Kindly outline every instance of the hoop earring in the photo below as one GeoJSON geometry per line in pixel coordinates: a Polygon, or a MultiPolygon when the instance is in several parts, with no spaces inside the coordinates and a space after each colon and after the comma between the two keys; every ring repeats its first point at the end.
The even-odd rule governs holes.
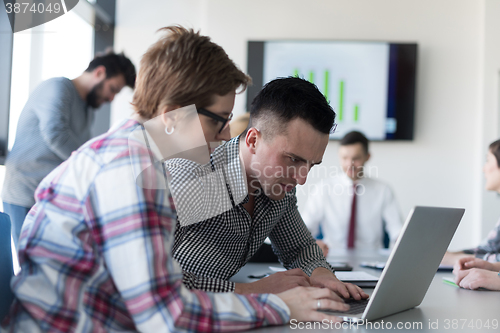
{"type": "Polygon", "coordinates": [[[168,135],[170,135],[174,132],[175,128],[173,126],[170,132],[167,126],[165,129],[165,133],[168,135]]]}

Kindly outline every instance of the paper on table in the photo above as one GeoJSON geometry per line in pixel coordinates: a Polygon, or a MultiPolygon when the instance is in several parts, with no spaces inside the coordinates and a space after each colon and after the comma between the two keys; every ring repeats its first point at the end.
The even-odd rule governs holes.
{"type": "Polygon", "coordinates": [[[387,249],[383,248],[385,249],[379,249],[378,253],[382,255],[389,256],[391,254],[392,250],[393,249],[387,249]]]}
{"type": "Polygon", "coordinates": [[[384,269],[386,263],[384,262],[361,262],[360,265],[362,267],[372,268],[377,269],[384,269]]]}
{"type": "MultiPolygon", "coordinates": [[[[379,279],[378,277],[367,273],[363,271],[338,271],[340,272],[335,272],[335,274],[339,280],[344,281],[378,281],[379,279]]],[[[275,272],[279,272],[286,271],[286,269],[281,267],[269,266],[269,269],[275,272]]]]}
{"type": "Polygon", "coordinates": [[[442,279],[444,283],[457,287],[459,287],[455,282],[453,278],[451,278],[443,277],[442,279]]]}
{"type": "Polygon", "coordinates": [[[336,272],[335,274],[339,280],[344,281],[378,281],[379,279],[378,277],[367,273],[363,271],[348,271],[346,272],[342,271],[340,272],[336,272]]]}
{"type": "Polygon", "coordinates": [[[269,269],[275,272],[282,272],[288,270],[285,268],[281,267],[269,266],[269,269]]]}

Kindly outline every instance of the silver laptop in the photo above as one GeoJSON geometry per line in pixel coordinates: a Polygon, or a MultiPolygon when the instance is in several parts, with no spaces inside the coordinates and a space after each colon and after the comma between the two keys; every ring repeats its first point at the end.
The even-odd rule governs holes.
{"type": "MultiPolygon", "coordinates": [[[[421,207],[417,206],[410,213],[392,252],[370,299],[364,303],[365,309],[360,309],[357,313],[328,311],[328,313],[341,317],[346,321],[368,321],[377,319],[416,307],[421,303],[437,270],[440,263],[465,211],[464,209],[429,207],[421,207]]],[[[356,302],[352,302],[351,309],[357,306],[356,302]]]]}

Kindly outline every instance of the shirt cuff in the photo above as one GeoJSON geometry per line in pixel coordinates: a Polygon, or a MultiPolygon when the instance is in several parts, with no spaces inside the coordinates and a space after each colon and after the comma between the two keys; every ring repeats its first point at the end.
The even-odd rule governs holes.
{"type": "Polygon", "coordinates": [[[224,292],[234,292],[235,288],[235,283],[229,281],[218,279],[199,277],[192,273],[188,272],[183,272],[183,283],[186,288],[191,290],[194,289],[201,290],[207,292],[213,292],[217,293],[224,292]]]}
{"type": "Polygon", "coordinates": [[[325,268],[329,270],[333,273],[335,273],[335,271],[331,265],[325,260],[321,261],[318,261],[312,262],[300,268],[309,276],[311,276],[312,272],[317,268],[321,267],[325,268]]]}

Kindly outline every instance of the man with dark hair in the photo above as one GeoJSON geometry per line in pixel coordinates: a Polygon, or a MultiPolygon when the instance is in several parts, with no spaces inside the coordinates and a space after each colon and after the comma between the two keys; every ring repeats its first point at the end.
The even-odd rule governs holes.
{"type": "MultiPolygon", "coordinates": [[[[135,88],[136,72],[135,67],[132,63],[123,53],[119,54],[108,52],[102,55],[99,55],[90,62],[88,67],[85,71],[85,73],[91,73],[100,67],[104,67],[107,80],[116,77],[123,77],[125,85],[133,89],[135,88]]],[[[98,108],[103,102],[100,100],[105,82],[103,79],[102,81],[93,87],[87,95],[86,100],[89,106],[93,108],[98,108]]],[[[117,92],[115,92],[110,100],[103,100],[106,102],[111,102],[117,92]]]]}
{"type": "Polygon", "coordinates": [[[125,85],[134,88],[136,75],[135,68],[131,61],[122,54],[116,54],[109,52],[92,60],[87,70],[78,77],[72,80],[64,77],[53,78],[43,82],[36,88],[29,98],[20,116],[14,145],[8,156],[5,164],[6,172],[2,195],[4,210],[10,217],[12,221],[12,235],[16,248],[23,222],[29,210],[35,203],[34,194],[39,182],[56,167],[70,156],[72,152],[91,138],[90,131],[94,116],[93,111],[88,108],[98,108],[103,104],[112,101],[125,85]]]}
{"type": "Polygon", "coordinates": [[[295,185],[304,184],[311,167],[320,163],[328,143],[330,130],[334,125],[335,113],[315,85],[304,80],[290,77],[273,80],[265,86],[255,99],[251,108],[249,129],[215,150],[208,166],[200,166],[188,161],[172,160],[166,163],[172,177],[171,187],[177,210],[178,218],[173,251],[184,271],[184,284],[190,288],[216,292],[233,291],[240,294],[283,291],[298,286],[321,286],[329,288],[344,297],[365,298],[369,297],[359,287],[339,281],[306,227],[297,209],[295,185]],[[243,267],[264,242],[268,236],[271,240],[275,253],[288,271],[277,273],[253,283],[233,283],[228,280],[243,267]],[[218,186],[212,179],[221,179],[224,186],[218,186]],[[214,174],[208,177],[210,170],[214,174]]]}
{"type": "Polygon", "coordinates": [[[341,139],[340,144],[342,146],[347,146],[359,144],[363,151],[367,160],[368,160],[370,156],[368,147],[369,145],[369,141],[364,134],[358,131],[352,131],[348,133],[341,139]]]}
{"type": "Polygon", "coordinates": [[[384,235],[384,230],[388,233],[390,240],[390,245],[394,244],[402,227],[402,222],[396,200],[389,186],[381,181],[365,176],[364,167],[370,156],[368,148],[369,141],[361,132],[353,131],[346,134],[340,142],[339,157],[343,173],[330,179],[323,180],[319,187],[309,195],[306,208],[303,212],[304,221],[313,235],[318,235],[320,226],[324,239],[317,244],[324,250],[330,248],[346,248],[379,249],[383,247],[384,235]]]}

